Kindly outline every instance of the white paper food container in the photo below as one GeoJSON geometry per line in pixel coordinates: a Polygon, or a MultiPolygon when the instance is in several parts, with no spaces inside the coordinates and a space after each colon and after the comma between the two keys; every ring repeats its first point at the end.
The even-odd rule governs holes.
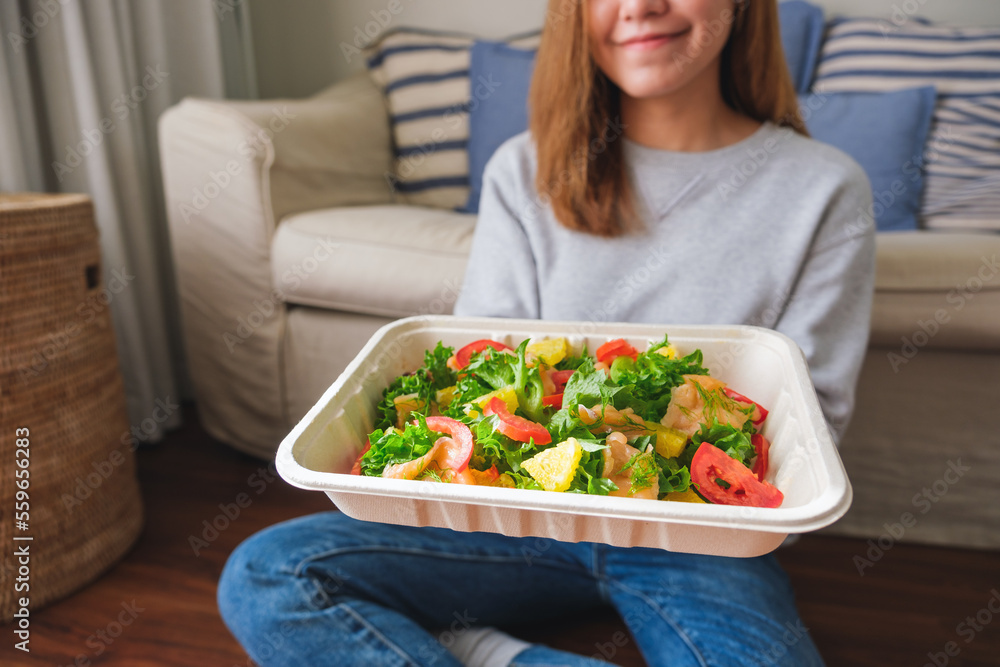
{"type": "Polygon", "coordinates": [[[849,509],[852,496],[850,484],[819,407],[803,355],[791,339],[770,330],[747,326],[691,326],[561,322],[430,316],[403,319],[381,328],[280,445],[275,463],[281,476],[296,487],[324,491],[342,512],[357,519],[405,525],[445,527],[461,531],[487,531],[513,536],[536,536],[571,542],[590,541],[613,545],[655,547],[673,551],[749,558],[773,551],[788,534],[812,531],[833,523],[849,509]],[[348,474],[372,430],[382,391],[397,376],[422,366],[425,351],[440,341],[456,348],[481,338],[491,338],[515,347],[522,339],[565,336],[577,351],[585,343],[591,353],[602,343],[622,336],[640,351],[666,334],[683,355],[700,348],[710,373],[771,411],[762,432],[771,442],[769,480],[785,494],[782,507],[773,509],[699,504],[379,478],[348,474]]]}

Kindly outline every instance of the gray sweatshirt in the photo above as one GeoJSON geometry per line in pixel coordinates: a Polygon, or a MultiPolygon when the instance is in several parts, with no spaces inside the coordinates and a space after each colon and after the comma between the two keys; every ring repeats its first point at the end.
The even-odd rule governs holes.
{"type": "Polygon", "coordinates": [[[486,167],[478,222],[461,295],[455,306],[455,315],[666,324],[747,324],[771,328],[790,336],[804,351],[824,413],[838,442],[853,412],[855,387],[867,344],[874,282],[874,228],[868,224],[872,193],[865,173],[851,158],[834,148],[768,123],[747,139],[719,150],[691,153],[657,150],[620,138],[644,228],[643,232],[610,240],[562,228],[533,186],[536,167],[534,146],[527,132],[513,138],[500,147],[486,167]]]}

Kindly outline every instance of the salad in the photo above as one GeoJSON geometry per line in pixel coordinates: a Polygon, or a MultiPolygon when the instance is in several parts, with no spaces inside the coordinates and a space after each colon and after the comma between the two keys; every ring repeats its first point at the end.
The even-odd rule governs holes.
{"type": "Polygon", "coordinates": [[[577,355],[564,337],[522,342],[515,349],[494,340],[477,340],[457,350],[439,343],[426,353],[423,367],[395,379],[385,390],[378,408],[379,423],[353,466],[352,474],[391,478],[687,502],[766,507],[779,507],[784,494],[766,480],[769,444],[760,431],[769,411],[708,374],[700,349],[682,357],[666,337],[640,352],[622,338],[606,342],[591,357],[585,346],[577,355]]]}

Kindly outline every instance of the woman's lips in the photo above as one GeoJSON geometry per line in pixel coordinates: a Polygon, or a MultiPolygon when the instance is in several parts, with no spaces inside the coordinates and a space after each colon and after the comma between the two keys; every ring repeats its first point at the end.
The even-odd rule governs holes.
{"type": "Polygon", "coordinates": [[[620,47],[633,50],[649,50],[658,48],[679,38],[687,34],[688,29],[672,33],[661,33],[642,35],[634,37],[619,43],[620,47]]]}

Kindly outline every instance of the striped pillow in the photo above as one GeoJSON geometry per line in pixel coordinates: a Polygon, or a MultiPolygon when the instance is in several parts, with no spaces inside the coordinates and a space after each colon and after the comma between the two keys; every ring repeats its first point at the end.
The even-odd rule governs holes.
{"type": "MultiPolygon", "coordinates": [[[[391,182],[399,200],[408,204],[448,209],[463,209],[469,196],[469,167],[467,147],[469,135],[469,110],[471,98],[469,74],[471,47],[476,39],[466,36],[407,29],[401,29],[390,33],[366,51],[367,64],[374,81],[381,87],[387,99],[394,143],[395,167],[391,182]]],[[[507,40],[511,44],[529,48],[538,44],[539,36],[534,34],[507,40]]]]}
{"type": "Polygon", "coordinates": [[[922,224],[927,228],[971,228],[1000,230],[1000,28],[959,28],[936,25],[914,18],[901,25],[873,19],[839,19],[830,23],[814,86],[815,92],[849,92],[888,91],[933,84],[939,93],[928,144],[922,156],[915,156],[911,168],[923,167],[926,178],[921,212],[922,224]]]}

